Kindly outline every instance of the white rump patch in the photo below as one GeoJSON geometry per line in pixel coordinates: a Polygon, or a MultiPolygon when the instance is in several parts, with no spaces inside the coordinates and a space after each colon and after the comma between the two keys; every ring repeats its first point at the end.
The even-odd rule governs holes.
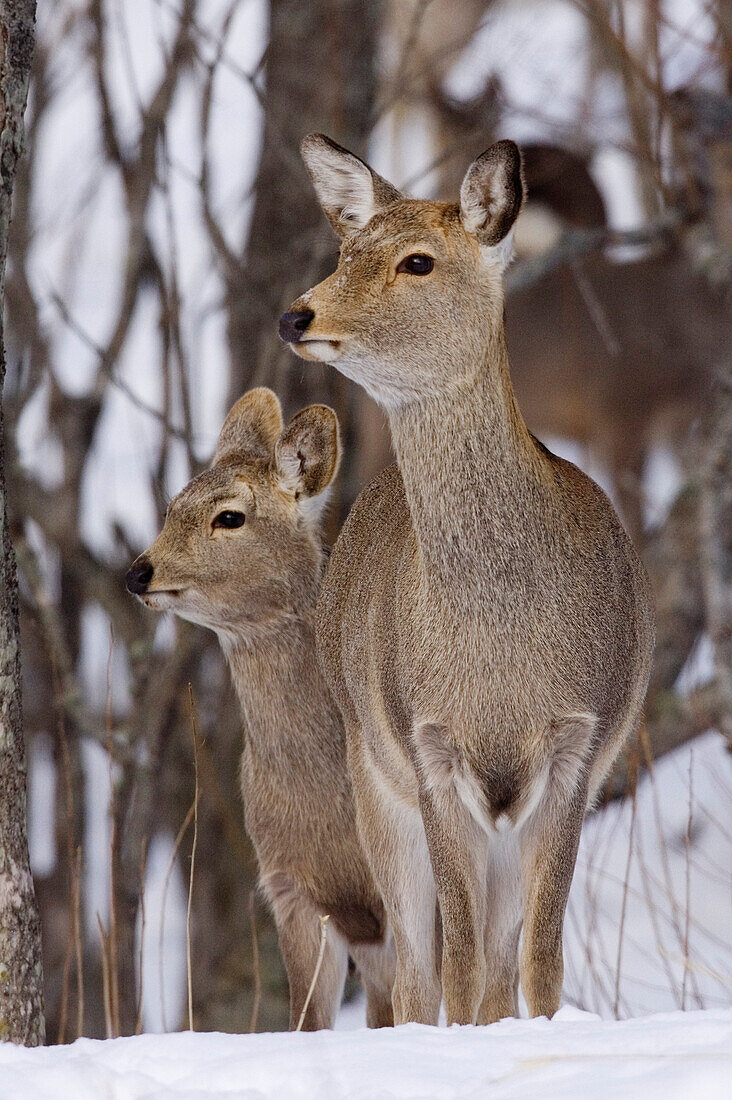
{"type": "Polygon", "coordinates": [[[553,725],[550,734],[553,744],[553,752],[550,768],[550,782],[553,796],[561,801],[570,799],[584,770],[587,765],[598,720],[596,715],[589,712],[573,712],[558,720],[553,725]]]}
{"type": "Polygon", "coordinates": [[[466,763],[460,749],[448,742],[444,728],[439,723],[422,723],[414,728],[414,738],[422,778],[428,788],[439,797],[456,795],[478,825],[490,836],[494,831],[494,824],[483,792],[476,778],[466,763]]]}

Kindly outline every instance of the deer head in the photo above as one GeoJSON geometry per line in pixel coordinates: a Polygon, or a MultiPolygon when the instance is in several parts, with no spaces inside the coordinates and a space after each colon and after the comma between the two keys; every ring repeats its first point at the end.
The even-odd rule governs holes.
{"type": "Polygon", "coordinates": [[[329,407],[314,405],[300,411],[284,426],[279,402],[274,392],[261,387],[243,395],[230,411],[221,431],[212,466],[195,478],[170,502],[163,530],[150,547],[134,562],[127,576],[127,588],[155,611],[168,610],[214,630],[223,638],[247,634],[313,605],[322,561],[319,520],[327,489],[337,472],[340,450],[337,417],[329,407]]]}
{"type": "Polygon", "coordinates": [[[462,184],[459,204],[408,199],[361,160],[322,135],[310,135],[302,142],[302,154],[325,213],[342,242],[338,267],[332,275],[297,299],[280,321],[280,336],[302,358],[333,363],[342,373],[358,382],[381,404],[389,408],[447,392],[484,362],[487,346],[502,333],[503,296],[502,273],[511,255],[511,230],[521,206],[523,195],[520,153],[514,142],[502,141],[492,146],[469,167],[462,184]]]}

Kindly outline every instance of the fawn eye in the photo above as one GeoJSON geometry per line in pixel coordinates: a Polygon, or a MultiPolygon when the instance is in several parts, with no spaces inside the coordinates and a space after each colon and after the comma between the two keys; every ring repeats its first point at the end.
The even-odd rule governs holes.
{"type": "Polygon", "coordinates": [[[426,254],[415,253],[408,256],[399,263],[396,269],[397,273],[407,273],[415,275],[427,275],[434,269],[434,259],[426,254]]]}
{"type": "Polygon", "coordinates": [[[218,514],[215,518],[212,524],[213,528],[220,528],[233,529],[241,527],[245,522],[245,516],[243,512],[227,510],[218,514]]]}

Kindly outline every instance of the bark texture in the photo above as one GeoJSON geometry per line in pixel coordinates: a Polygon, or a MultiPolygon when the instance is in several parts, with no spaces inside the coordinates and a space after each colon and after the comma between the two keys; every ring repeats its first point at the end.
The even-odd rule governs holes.
{"type": "Polygon", "coordinates": [[[252,221],[241,258],[219,256],[225,281],[231,363],[231,400],[253,385],[268,384],[278,391],[288,414],[310,401],[324,401],[338,406],[345,446],[340,482],[342,499],[350,504],[365,483],[383,465],[383,446],[373,463],[366,452],[384,431],[382,415],[356,386],[322,364],[308,364],[306,371],[277,337],[277,320],[293,299],[334,269],[339,247],[322,214],[299,153],[300,140],[309,132],[323,132],[363,157],[374,121],[377,86],[377,49],[383,14],[382,0],[315,0],[307,5],[295,0],[271,0],[269,41],[265,57],[264,136],[254,194],[252,221]]]}
{"type": "MultiPolygon", "coordinates": [[[[29,863],[26,824],[26,770],[22,722],[17,576],[6,505],[4,423],[0,409],[0,523],[2,530],[2,553],[0,561],[0,1038],[33,1046],[45,1042],[40,927],[29,863]]],[[[23,119],[27,97],[34,36],[35,0],[0,0],[0,50],[2,54],[0,74],[0,302],[4,297],[4,278],[14,178],[23,143],[23,119]]],[[[5,378],[4,336],[0,311],[0,388],[5,378]]]]}

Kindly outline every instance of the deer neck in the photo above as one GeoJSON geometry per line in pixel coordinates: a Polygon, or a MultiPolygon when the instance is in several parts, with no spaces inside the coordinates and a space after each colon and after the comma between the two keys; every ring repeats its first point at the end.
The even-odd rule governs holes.
{"type": "Polygon", "coordinates": [[[485,579],[488,554],[493,560],[523,544],[527,514],[544,461],[518,409],[510,379],[505,339],[502,333],[483,361],[457,381],[450,391],[389,413],[392,434],[420,553],[421,566],[428,585],[466,592],[466,581],[473,573],[485,579]]]}
{"type": "Polygon", "coordinates": [[[262,751],[281,753],[288,740],[298,741],[305,736],[312,719],[313,708],[318,707],[323,685],[318,669],[312,613],[279,617],[266,628],[259,631],[256,638],[229,638],[222,641],[234,685],[245,721],[248,740],[262,751]]]}

